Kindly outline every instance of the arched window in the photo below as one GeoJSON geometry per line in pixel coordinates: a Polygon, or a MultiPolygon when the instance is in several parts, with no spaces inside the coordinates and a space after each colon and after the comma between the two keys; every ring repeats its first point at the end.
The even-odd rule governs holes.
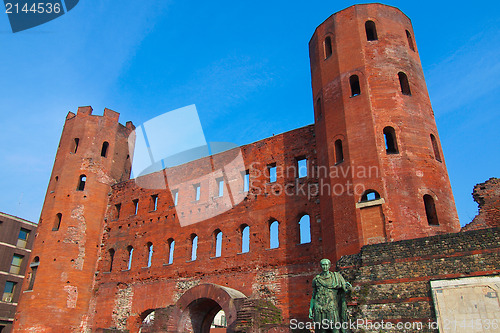
{"type": "Polygon", "coordinates": [[[270,235],[270,249],[279,248],[279,223],[278,221],[274,221],[269,225],[270,235]]]}
{"type": "Polygon", "coordinates": [[[101,155],[102,157],[106,157],[107,156],[108,146],[109,148],[109,143],[105,141],[106,142],[103,142],[101,151],[101,155]]]}
{"type": "Polygon", "coordinates": [[[55,219],[54,224],[52,230],[53,231],[58,231],[60,227],[62,218],[62,214],[61,213],[57,213],[55,219]]]}
{"type": "Polygon", "coordinates": [[[148,254],[147,267],[151,267],[153,252],[153,244],[150,242],[147,243],[148,254]]]}
{"type": "Polygon", "coordinates": [[[352,75],[349,80],[350,84],[351,92],[351,97],[353,97],[359,95],[360,95],[361,91],[360,88],[359,77],[356,75],[352,75]]]}
{"type": "Polygon", "coordinates": [[[331,56],[332,54],[332,45],[331,38],[332,37],[328,36],[325,38],[324,45],[325,59],[331,56]]]}
{"type": "Polygon", "coordinates": [[[415,51],[413,40],[411,34],[408,30],[404,30],[406,31],[406,35],[408,42],[409,48],[413,51],[415,51]]]}
{"type": "Polygon", "coordinates": [[[406,74],[402,72],[399,72],[398,74],[401,90],[401,92],[405,95],[411,95],[410,85],[409,84],[408,78],[406,74]]]}
{"type": "Polygon", "coordinates": [[[83,191],[85,189],[85,185],[86,181],[87,180],[86,175],[80,175],[79,180],[78,186],[77,189],[79,191],[83,191]]]}
{"type": "Polygon", "coordinates": [[[303,215],[299,222],[300,240],[300,244],[310,243],[311,241],[311,233],[310,220],[310,216],[308,215],[303,215]]]}
{"type": "Polygon", "coordinates": [[[245,253],[249,252],[249,239],[250,235],[249,230],[250,232],[250,228],[248,225],[244,224],[240,226],[241,234],[241,253],[245,253]]]}
{"type": "Polygon", "coordinates": [[[37,271],[37,269],[39,265],[39,261],[40,261],[38,256],[36,256],[30,265],[31,272],[30,272],[28,288],[27,290],[33,290],[34,285],[37,271]]]}
{"type": "Polygon", "coordinates": [[[433,150],[435,159],[440,162],[442,162],[440,155],[440,154],[436,138],[435,137],[433,134],[430,134],[430,137],[433,150]]]}
{"type": "Polygon", "coordinates": [[[132,266],[133,253],[133,249],[134,250],[132,246],[128,246],[127,248],[128,254],[128,260],[127,269],[130,270],[132,266]]]}
{"type": "Polygon", "coordinates": [[[396,154],[398,153],[398,149],[396,135],[394,128],[388,126],[383,129],[383,131],[385,142],[386,153],[389,154],[396,154]]]}
{"type": "Polygon", "coordinates": [[[198,241],[198,237],[196,234],[192,234],[191,237],[191,261],[195,261],[197,258],[197,251],[198,241]]]}
{"type": "Polygon", "coordinates": [[[372,21],[366,21],[365,26],[366,34],[368,42],[369,41],[373,41],[378,40],[378,38],[375,23],[372,21]]]}
{"type": "Polygon", "coordinates": [[[174,258],[175,240],[171,238],[167,241],[168,245],[168,251],[169,255],[168,260],[168,264],[172,264],[174,259],[174,258]]]}
{"type": "Polygon", "coordinates": [[[362,194],[361,198],[361,202],[363,202],[375,200],[380,199],[380,195],[377,191],[373,190],[367,190],[362,194]]]}
{"type": "Polygon", "coordinates": [[[336,164],[340,163],[344,161],[343,148],[342,141],[341,139],[337,139],[335,142],[335,162],[336,164]]]}
{"type": "Polygon", "coordinates": [[[79,143],[79,138],[74,138],[73,144],[71,150],[71,152],[76,153],[78,149],[79,143]]]}
{"type": "Polygon", "coordinates": [[[425,208],[426,215],[427,219],[429,225],[439,225],[437,214],[435,206],[434,200],[431,195],[427,194],[423,196],[423,197],[425,208]]]}
{"type": "Polygon", "coordinates": [[[111,248],[108,250],[109,256],[109,272],[111,272],[113,267],[113,263],[114,259],[115,251],[113,248],[111,248]]]}
{"type": "Polygon", "coordinates": [[[223,233],[218,229],[216,230],[215,230],[213,234],[214,238],[215,250],[215,257],[219,257],[221,256],[222,244],[222,239],[223,233]]]}

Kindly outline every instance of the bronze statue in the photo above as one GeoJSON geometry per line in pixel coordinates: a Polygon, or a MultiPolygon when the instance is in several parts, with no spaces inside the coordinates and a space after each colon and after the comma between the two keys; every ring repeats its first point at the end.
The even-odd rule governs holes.
{"type": "Polygon", "coordinates": [[[347,313],[347,308],[345,295],[352,287],[350,283],[344,280],[341,274],[337,272],[330,272],[331,263],[329,259],[321,259],[320,264],[322,269],[321,273],[315,276],[312,282],[313,291],[309,311],[309,318],[315,320],[315,333],[338,332],[347,332],[347,330],[342,328],[342,323],[348,322],[347,313]]]}

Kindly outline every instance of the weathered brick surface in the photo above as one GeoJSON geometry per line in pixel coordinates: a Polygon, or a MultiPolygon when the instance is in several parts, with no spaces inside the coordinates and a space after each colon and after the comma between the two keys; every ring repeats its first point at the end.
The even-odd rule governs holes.
{"type": "Polygon", "coordinates": [[[467,231],[488,228],[500,226],[500,179],[496,178],[491,178],[483,183],[477,184],[474,188],[472,195],[474,199],[479,205],[479,213],[473,220],[473,221],[463,227],[461,231],[467,231]]]}

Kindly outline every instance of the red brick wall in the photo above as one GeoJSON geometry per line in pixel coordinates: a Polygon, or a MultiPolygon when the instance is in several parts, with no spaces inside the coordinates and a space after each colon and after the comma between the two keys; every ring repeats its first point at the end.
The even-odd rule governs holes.
{"type": "Polygon", "coordinates": [[[477,184],[474,188],[472,195],[474,199],[479,205],[479,213],[471,222],[463,227],[462,231],[476,230],[500,226],[500,179],[496,178],[491,178],[483,183],[477,184]]]}

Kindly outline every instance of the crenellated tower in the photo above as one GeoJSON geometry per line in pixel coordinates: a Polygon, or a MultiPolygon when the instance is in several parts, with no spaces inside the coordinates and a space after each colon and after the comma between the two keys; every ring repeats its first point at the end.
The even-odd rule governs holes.
{"type": "Polygon", "coordinates": [[[427,90],[410,19],[396,8],[380,4],[353,5],[331,16],[317,28],[309,43],[314,104],[318,162],[321,190],[321,210],[324,238],[333,240],[324,243],[326,256],[334,258],[358,252],[362,245],[414,238],[459,231],[460,227],[433,113],[427,90]]]}
{"type": "Polygon", "coordinates": [[[113,184],[129,179],[131,165],[129,156],[128,137],[134,127],[130,121],[124,126],[118,122],[119,114],[106,108],[103,116],[92,115],[92,107],[79,107],[76,115],[70,111],[67,115],[41,215],[34,247],[30,259],[30,269],[22,287],[22,294],[14,327],[14,332],[84,332],[87,326],[90,299],[93,291],[93,285],[109,194],[113,184]]]}

